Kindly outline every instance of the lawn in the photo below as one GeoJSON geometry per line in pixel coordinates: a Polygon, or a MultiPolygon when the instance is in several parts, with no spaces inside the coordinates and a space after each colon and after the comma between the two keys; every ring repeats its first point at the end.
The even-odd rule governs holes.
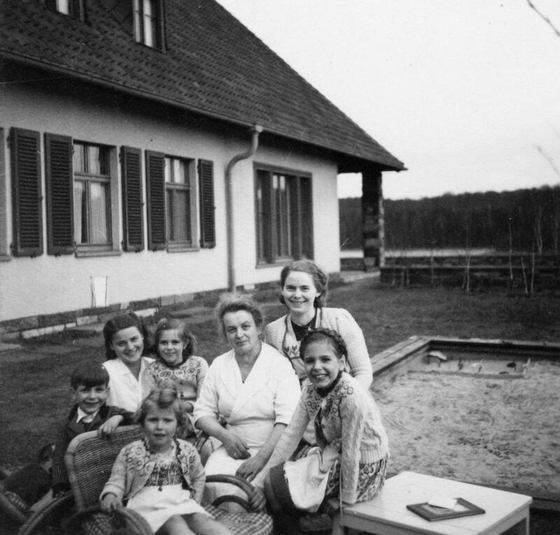
{"type": "MultiPolygon", "coordinates": [[[[456,289],[432,288],[401,289],[375,287],[370,279],[334,288],[329,295],[329,306],[348,308],[363,329],[371,356],[412,335],[420,335],[489,338],[560,342],[560,299],[544,294],[533,298],[510,298],[500,293],[478,293],[467,295],[456,289]]],[[[0,354],[0,468],[11,469],[32,460],[37,449],[44,443],[52,441],[57,425],[65,416],[71,404],[69,377],[77,362],[87,358],[104,361],[104,352],[101,335],[92,338],[72,340],[69,336],[58,336],[43,340],[25,343],[22,349],[0,354]]],[[[192,330],[199,340],[198,354],[210,360],[227,349],[213,322],[209,321],[192,325],[192,330]]],[[[269,304],[266,308],[269,322],[284,313],[284,307],[278,304],[273,291],[257,296],[269,304]]]]}

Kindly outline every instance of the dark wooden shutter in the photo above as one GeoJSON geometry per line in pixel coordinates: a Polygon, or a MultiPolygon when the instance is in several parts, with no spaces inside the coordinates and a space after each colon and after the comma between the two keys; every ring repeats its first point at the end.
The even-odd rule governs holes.
{"type": "Polygon", "coordinates": [[[312,203],[312,179],[304,177],[299,179],[300,183],[299,192],[299,205],[298,210],[300,214],[299,220],[301,227],[301,247],[299,253],[302,258],[314,258],[313,206],[312,203]]]}
{"type": "Polygon", "coordinates": [[[201,236],[200,245],[204,248],[212,248],[216,246],[215,229],[215,217],[214,192],[213,161],[199,160],[198,167],[200,190],[200,210],[201,236]]]}
{"type": "Polygon", "coordinates": [[[29,256],[34,257],[43,253],[41,189],[40,156],[40,136],[38,132],[20,129],[12,127],[11,134],[11,160],[12,182],[13,220],[13,255],[18,256],[29,256]]]}
{"type": "Polygon", "coordinates": [[[47,211],[47,253],[53,255],[69,254],[74,251],[73,218],[73,185],[72,162],[73,146],[71,137],[45,134],[46,181],[47,211]]]}
{"type": "Polygon", "coordinates": [[[146,156],[147,191],[148,217],[148,249],[154,251],[161,250],[166,248],[165,209],[165,178],[164,173],[165,159],[164,154],[155,152],[147,151],[146,156]]]}
{"type": "Polygon", "coordinates": [[[165,52],[167,39],[166,38],[166,14],[165,3],[163,0],[159,0],[156,4],[157,15],[156,28],[156,35],[155,44],[156,48],[164,52],[165,52]]]}
{"type": "Polygon", "coordinates": [[[140,149],[128,147],[122,147],[121,157],[122,173],[123,207],[123,247],[125,251],[131,251],[138,252],[144,249],[143,228],[143,215],[141,161],[141,153],[140,149]]]}

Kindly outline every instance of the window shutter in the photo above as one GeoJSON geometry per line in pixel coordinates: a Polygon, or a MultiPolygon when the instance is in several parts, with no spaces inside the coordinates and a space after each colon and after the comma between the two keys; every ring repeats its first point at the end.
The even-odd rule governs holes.
{"type": "Polygon", "coordinates": [[[301,232],[302,239],[301,242],[300,257],[307,258],[314,258],[313,223],[312,189],[312,179],[303,177],[305,178],[300,178],[300,183],[299,194],[300,198],[299,205],[301,232]]]}
{"type": "Polygon", "coordinates": [[[43,253],[42,224],[40,157],[40,137],[38,132],[20,129],[12,127],[11,134],[12,190],[13,210],[13,255],[18,256],[29,256],[34,257],[43,253]]]}
{"type": "Polygon", "coordinates": [[[154,251],[161,250],[166,248],[165,210],[165,178],[164,174],[165,158],[164,154],[155,152],[147,151],[146,156],[147,192],[148,216],[148,249],[154,251]]]}
{"type": "Polygon", "coordinates": [[[125,251],[131,251],[138,252],[144,249],[143,228],[143,216],[141,162],[141,153],[140,149],[128,147],[122,147],[121,157],[122,173],[123,201],[123,247],[125,251]]]}
{"type": "Polygon", "coordinates": [[[46,181],[47,211],[47,253],[53,255],[69,254],[74,251],[73,220],[73,186],[72,163],[73,146],[71,137],[45,134],[46,181]]]}
{"type": "Polygon", "coordinates": [[[157,2],[157,16],[156,43],[156,48],[164,52],[167,48],[166,29],[166,17],[165,2],[161,0],[157,2]]]}
{"type": "Polygon", "coordinates": [[[198,168],[200,188],[200,209],[201,231],[201,247],[206,248],[212,248],[216,246],[215,229],[215,217],[214,194],[213,161],[199,160],[198,168]]]}

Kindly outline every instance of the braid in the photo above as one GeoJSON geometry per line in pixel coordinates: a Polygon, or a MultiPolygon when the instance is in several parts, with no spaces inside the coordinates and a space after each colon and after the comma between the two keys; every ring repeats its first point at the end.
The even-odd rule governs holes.
{"type": "Polygon", "coordinates": [[[303,359],[307,348],[311,343],[321,340],[327,340],[331,342],[337,354],[338,358],[347,357],[348,352],[346,344],[338,332],[330,329],[320,327],[316,329],[310,329],[304,336],[300,345],[300,354],[303,359]]]}

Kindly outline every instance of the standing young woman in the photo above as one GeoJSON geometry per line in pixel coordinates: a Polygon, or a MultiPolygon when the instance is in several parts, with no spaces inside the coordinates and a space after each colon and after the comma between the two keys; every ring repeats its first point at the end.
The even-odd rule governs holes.
{"type": "Polygon", "coordinates": [[[280,300],[288,309],[288,313],[265,327],[265,341],[283,353],[291,362],[301,382],[307,377],[299,349],[301,340],[308,330],[321,327],[334,330],[340,334],[348,349],[347,365],[349,374],[368,390],[373,380],[371,363],[362,330],[349,312],[341,308],[329,308],[325,307],[328,288],[328,277],[314,262],[307,260],[298,260],[284,267],[281,273],[281,295],[280,300]]]}

